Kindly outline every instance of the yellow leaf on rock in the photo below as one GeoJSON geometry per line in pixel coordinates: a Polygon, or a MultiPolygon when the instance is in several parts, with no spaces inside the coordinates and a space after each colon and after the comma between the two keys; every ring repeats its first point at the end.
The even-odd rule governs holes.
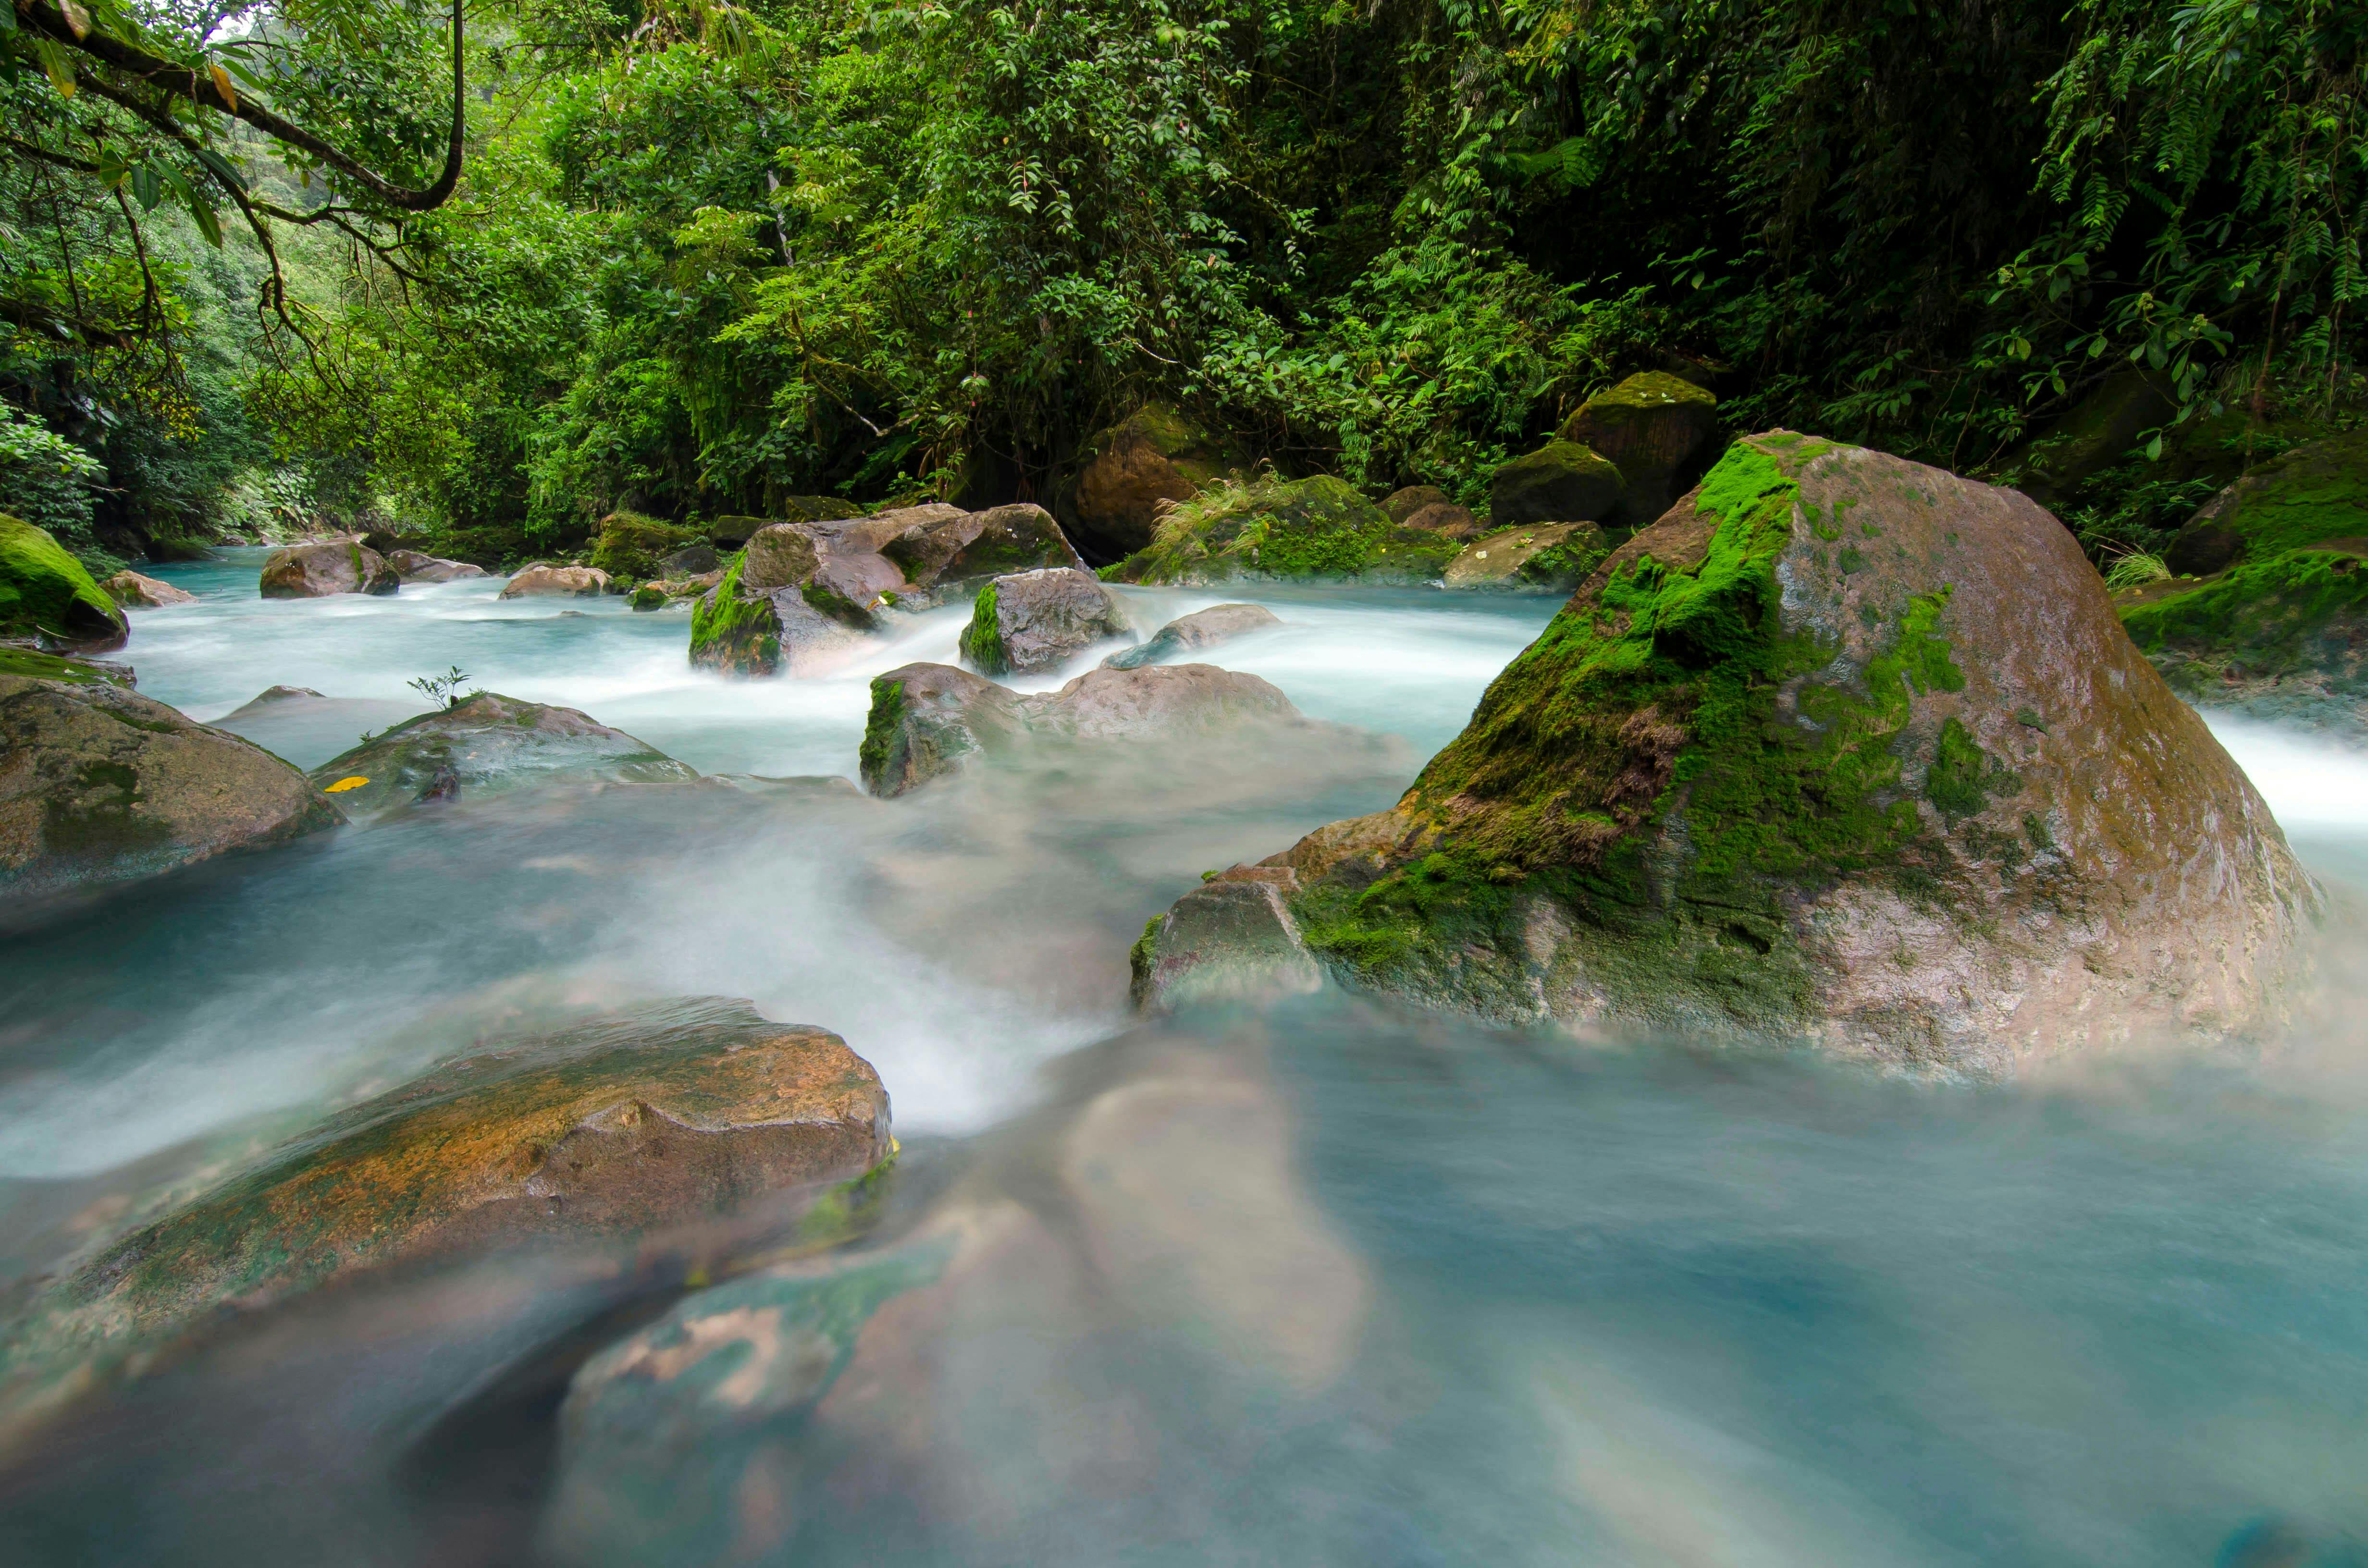
{"type": "Polygon", "coordinates": [[[325,787],[325,792],[334,793],[347,791],[364,786],[370,781],[366,778],[359,776],[352,776],[338,780],[325,787]]]}

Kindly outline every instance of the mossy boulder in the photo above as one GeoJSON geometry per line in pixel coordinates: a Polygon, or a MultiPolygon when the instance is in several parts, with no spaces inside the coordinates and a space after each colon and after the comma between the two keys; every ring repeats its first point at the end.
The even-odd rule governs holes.
{"type": "Polygon", "coordinates": [[[1166,1010],[1197,1003],[1255,1000],[1320,989],[1324,971],[1306,949],[1287,903],[1287,894],[1297,891],[1297,875],[1286,867],[1238,866],[1213,876],[1150,921],[1131,952],[1131,1001],[1141,1010],[1166,1010]]]}
{"type": "Polygon", "coordinates": [[[1583,445],[1556,438],[1534,451],[1501,464],[1491,478],[1491,523],[1499,528],[1554,522],[1598,522],[1611,517],[1625,494],[1625,482],[1617,465],[1583,445]]]}
{"type": "Polygon", "coordinates": [[[501,1040],[337,1114],[210,1193],[117,1243],[68,1280],[46,1335],[90,1342],[154,1340],[225,1306],[281,1300],[357,1272],[472,1249],[552,1238],[627,1233],[727,1210],[769,1192],[860,1176],[890,1157],[890,1103],[875,1071],[837,1036],[813,1027],[770,1023],[740,1000],[689,999],[532,1036],[501,1040]]]}
{"type": "Polygon", "coordinates": [[[1415,532],[1433,534],[1443,540],[1464,543],[1479,536],[1485,529],[1484,522],[1467,508],[1449,503],[1435,503],[1424,506],[1403,518],[1401,526],[1415,532]]]}
{"type": "Polygon", "coordinates": [[[2174,568],[2194,575],[2115,596],[2131,637],[2180,694],[2200,704],[2231,709],[2251,716],[2368,737],[2368,428],[2294,448],[2231,485],[2184,525],[2167,554],[2174,568]]]}
{"type": "Polygon", "coordinates": [[[721,582],[724,573],[720,568],[699,575],[652,580],[638,585],[629,598],[630,608],[638,612],[653,611],[693,603],[721,582]]]}
{"type": "Polygon", "coordinates": [[[839,667],[864,646],[864,631],[847,618],[864,619],[851,607],[809,591],[819,556],[809,539],[791,525],[761,532],[742,553],[734,557],[717,582],[698,599],[692,611],[689,653],[691,665],[738,676],[813,676],[839,667]],[[793,573],[793,581],[772,585],[773,578],[793,573]]]}
{"type": "Polygon", "coordinates": [[[121,646],[128,635],[127,623],[120,608],[91,578],[88,573],[47,531],[6,514],[0,514],[0,636],[40,640],[50,644],[99,651],[121,646]]]}
{"type": "Polygon", "coordinates": [[[993,578],[975,597],[972,618],[958,641],[963,661],[987,676],[1029,675],[1054,668],[1095,642],[1133,635],[1122,604],[1092,574],[1073,568],[1049,568],[993,578]]]}
{"type": "Polygon", "coordinates": [[[1033,504],[1017,503],[954,516],[917,520],[879,548],[914,584],[941,595],[973,590],[991,577],[1046,568],[1085,569],[1085,563],[1050,512],[1033,504]]]}
{"type": "Polygon", "coordinates": [[[1165,506],[1190,499],[1239,463],[1224,443],[1171,406],[1154,403],[1143,408],[1088,442],[1074,481],[1063,493],[1063,518],[1102,560],[1121,557],[1147,547],[1165,506]]]}
{"type": "Polygon", "coordinates": [[[1584,446],[1615,464],[1626,485],[1615,521],[1629,528],[1650,525],[1672,503],[1685,475],[1715,434],[1717,399],[1708,389],[1665,371],[1652,371],[1632,376],[1588,399],[1562,425],[1560,439],[1584,446]]]}
{"type": "Polygon", "coordinates": [[[871,706],[858,756],[862,785],[874,796],[891,799],[957,769],[967,757],[1001,747],[1025,730],[1016,694],[972,672],[943,665],[913,664],[887,672],[871,681],[871,706]]]}
{"type": "Polygon", "coordinates": [[[355,538],[299,544],[274,551],[266,560],[258,579],[258,593],[264,598],[295,598],[358,594],[381,596],[396,593],[400,585],[399,576],[383,557],[355,538]]]}
{"type": "Polygon", "coordinates": [[[532,785],[683,783],[698,779],[696,770],[575,710],[531,703],[481,691],[450,706],[404,722],[312,770],[313,782],[359,822],[405,805],[468,798],[532,785]]]}
{"type": "Polygon", "coordinates": [[[1360,982],[1500,1017],[1600,1020],[1820,1042],[1837,1051],[1918,1067],[1983,1072],[2139,1036],[2247,1031],[2274,1017],[2279,981],[2317,897],[2251,784],[2122,632],[2101,585],[2067,531],[2023,496],[1863,449],[1776,431],[1736,443],[1689,498],[1613,553],[1489,688],[1471,722],[1391,811],[1320,830],[1281,858],[1306,884],[1292,906],[1310,948],[1360,982]]]}
{"type": "Polygon", "coordinates": [[[0,903],[151,876],[242,847],[273,845],[336,825],[344,820],[336,807],[292,767],[245,739],[196,722],[114,682],[103,669],[13,651],[0,665],[0,903]]]}
{"type": "Polygon", "coordinates": [[[603,518],[589,558],[589,564],[615,578],[637,581],[658,575],[664,557],[690,545],[705,543],[705,531],[621,509],[603,518]]]}
{"type": "Polygon", "coordinates": [[[1337,476],[1320,475],[1293,482],[1269,481],[1220,486],[1164,514],[1150,545],[1105,572],[1105,575],[1129,583],[1205,585],[1244,580],[1328,581],[1406,584],[1433,581],[1459,549],[1453,540],[1436,533],[1394,524],[1379,507],[1337,476]]]}
{"type": "Polygon", "coordinates": [[[1600,528],[1589,523],[1530,525],[1497,530],[1473,542],[1447,566],[1441,580],[1449,589],[1571,592],[1611,551],[1611,545],[1600,528]]]}
{"type": "Polygon", "coordinates": [[[1121,670],[1170,662],[1245,635],[1281,626],[1281,619],[1264,607],[1252,604],[1224,604],[1189,614],[1167,623],[1145,642],[1110,655],[1102,661],[1102,667],[1121,670]]]}

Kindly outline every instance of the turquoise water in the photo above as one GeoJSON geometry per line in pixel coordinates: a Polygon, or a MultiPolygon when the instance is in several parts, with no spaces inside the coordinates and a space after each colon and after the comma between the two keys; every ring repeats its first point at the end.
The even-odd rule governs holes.
{"type": "MultiPolygon", "coordinates": [[[[708,1411],[689,1444],[562,1450],[554,1414],[578,1361],[686,1299],[668,1255],[506,1259],[258,1313],[133,1385],[107,1389],[0,1474],[0,1562],[327,1562],[2323,1564],[2368,1561],[2368,1127],[2355,913],[2340,905],[2323,969],[2329,995],[2269,1051],[2239,1060],[2167,1053],[2077,1065],[2005,1087],[1900,1083],[1793,1057],[1484,1029],[1337,994],[1142,1028],[1124,1014],[1125,949],[1144,920],[1210,868],[1273,852],[1312,825],[1388,802],[1554,606],[1339,592],[1265,597],[1287,625],[1214,656],[1272,679],[1309,715],[1378,733],[1356,744],[1112,749],[1063,767],[980,774],[898,801],[712,790],[489,800],[208,867],[98,902],[0,949],[0,1282],[18,1292],[162,1190],[202,1185],[314,1117],[463,1046],[486,1016],[700,992],[754,997],[769,1017],[833,1028],[881,1068],[907,1147],[877,1252],[973,1213],[1024,1216],[1031,1247],[951,1277],[904,1353],[875,1352],[820,1404],[745,1418],[708,1411]],[[589,1526],[583,1483],[604,1462],[688,1509],[589,1526]]],[[[265,603],[253,596],[256,551],[165,570],[200,603],[137,616],[128,657],[147,694],[213,719],[276,683],[317,688],[379,728],[414,677],[459,665],[488,689],[579,708],[712,773],[851,775],[871,673],[917,658],[951,661],[960,612],[934,613],[839,674],[804,682],[728,683],[687,669],[682,614],[631,615],[618,600],[496,602],[492,583],[406,590],[392,598],[265,603]]],[[[2223,729],[2317,869],[2340,888],[2362,880],[2368,768],[2271,732],[2223,729]]],[[[1131,595],[1144,631],[1217,595],[1131,595]]],[[[327,720],[288,750],[309,766],[351,742],[327,720]]]]}

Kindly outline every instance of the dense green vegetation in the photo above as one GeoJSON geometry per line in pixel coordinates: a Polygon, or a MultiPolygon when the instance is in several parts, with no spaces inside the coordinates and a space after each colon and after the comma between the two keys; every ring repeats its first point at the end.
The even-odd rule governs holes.
{"type": "Polygon", "coordinates": [[[1730,430],[1790,424],[1982,474],[2045,470],[2056,503],[2100,556],[2151,546],[2240,464],[2351,417],[2362,393],[2351,352],[2368,158],[2361,75],[2368,11],[2319,0],[1525,0],[1482,9],[1453,0],[1076,0],[1064,4],[516,0],[469,15],[464,167],[445,186],[452,17],[403,0],[197,7],[142,0],[69,12],[19,0],[0,40],[10,131],[0,165],[0,506],[43,523],[94,563],[221,533],[366,517],[488,561],[574,547],[603,514],[764,515],[789,495],[1046,497],[1082,443],[1148,396],[1169,400],[1287,474],[1332,471],[1372,494],[1420,481],[1479,500],[1487,472],[1616,375],[1663,365],[1713,382],[1730,430]],[[2135,407],[2098,452],[2057,458],[2100,403],[2135,407]],[[125,65],[110,39],[192,67],[181,90],[125,65]]]}

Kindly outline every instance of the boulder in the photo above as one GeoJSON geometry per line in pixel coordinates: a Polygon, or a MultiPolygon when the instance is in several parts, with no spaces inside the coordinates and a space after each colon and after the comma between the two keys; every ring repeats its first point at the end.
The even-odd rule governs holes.
{"type": "Polygon", "coordinates": [[[484,568],[469,562],[433,556],[415,550],[396,549],[385,553],[385,560],[403,583],[434,584],[488,576],[484,568]]]}
{"type": "Polygon", "coordinates": [[[976,596],[972,619],[959,638],[962,658],[985,675],[1031,674],[1053,668],[1095,642],[1132,635],[1129,620],[1117,597],[1090,574],[1072,568],[1050,568],[994,578],[976,596]]]}
{"type": "Polygon", "coordinates": [[[1616,521],[1627,527],[1644,527],[1656,520],[1676,497],[1677,484],[1715,433],[1717,399],[1708,389],[1667,372],[1653,371],[1633,376],[1587,400],[1562,426],[1559,439],[1588,448],[1617,466],[1626,487],[1616,521]]]}
{"type": "Polygon", "coordinates": [[[153,608],[195,601],[196,596],[156,579],[126,569],[116,574],[100,584],[102,590],[119,605],[126,608],[153,608]]]}
{"type": "Polygon", "coordinates": [[[1238,866],[1214,875],[1149,922],[1131,953],[1131,999],[1140,1010],[1164,1010],[1199,1002],[1267,1000],[1280,994],[1315,991],[1323,984],[1323,971],[1308,951],[1286,902],[1286,894],[1297,891],[1296,875],[1287,867],[1238,866]]]}
{"type": "Polygon", "coordinates": [[[1223,604],[1187,615],[1167,624],[1148,641],[1108,656],[1102,663],[1102,668],[1123,670],[1164,663],[1247,633],[1266,630],[1281,624],[1278,617],[1263,607],[1251,604],[1223,604]]]}
{"type": "Polygon", "coordinates": [[[1310,949],[1365,983],[1497,1017],[1626,1023],[1821,1042],[1835,1051],[1919,1069],[1986,1073],[2135,1037],[2246,1032],[2275,1014],[2278,983],[2317,896],[2249,782],[2123,634],[2102,586],[2068,532],[2024,496],[1860,449],[1776,431],[1734,444],[1694,493],[1613,553],[1489,688],[1469,725],[1390,811],[1322,829],[1280,858],[1304,884],[1290,903],[1310,949]]]}
{"type": "Polygon", "coordinates": [[[1451,504],[1440,503],[1424,506],[1404,518],[1402,526],[1411,530],[1434,534],[1443,539],[1460,542],[1471,540],[1483,531],[1483,521],[1466,508],[1451,504]]]}
{"type": "Polygon", "coordinates": [[[2352,740],[2368,739],[2368,427],[2293,448],[2227,487],[2183,526],[2166,553],[2167,562],[2184,578],[2115,595],[2115,604],[2132,638],[2177,691],[2192,702],[2283,723],[2324,729],[2352,740]]]}
{"type": "Polygon", "coordinates": [[[1455,542],[1430,531],[1395,525],[1380,508],[1338,477],[1320,475],[1294,482],[1263,480],[1248,484],[1224,484],[1163,515],[1154,542],[1110,570],[1112,576],[1130,583],[1205,585],[1247,579],[1409,584],[1433,581],[1457,551],[1455,542]]]}
{"type": "Polygon", "coordinates": [[[888,672],[871,682],[871,705],[858,759],[864,785],[874,796],[893,797],[955,771],[973,756],[1010,755],[1031,744],[1175,740],[1260,723],[1305,724],[1281,690],[1256,676],[1198,664],[1088,671],[1053,693],[1021,696],[969,672],[939,665],[916,664],[888,672]]]}
{"type": "Polygon", "coordinates": [[[2126,366],[2107,375],[2055,424],[2015,457],[2010,467],[2017,487],[2044,507],[2062,507],[2096,474],[2123,461],[2147,430],[2169,425],[2177,418],[2180,403],[2166,377],[2143,366],[2126,366]]]}
{"type": "Polygon", "coordinates": [[[815,522],[864,517],[870,508],[860,503],[826,496],[792,495],[782,498],[778,506],[779,517],[718,517],[709,523],[706,536],[718,550],[735,550],[743,547],[755,533],[776,522],[815,522]]]}
{"type": "Polygon", "coordinates": [[[667,555],[659,563],[659,576],[670,579],[694,577],[722,571],[723,562],[716,549],[708,543],[696,543],[667,555]]]}
{"type": "Polygon", "coordinates": [[[51,646],[102,651],[121,646],[128,638],[128,624],[114,600],[91,579],[88,573],[46,530],[0,512],[0,637],[33,639],[51,646]]]}
{"type": "Polygon", "coordinates": [[[0,639],[0,674],[73,682],[102,681],[126,687],[136,687],[136,672],[131,665],[76,653],[61,653],[44,650],[35,639],[0,639]]]}
{"type": "Polygon", "coordinates": [[[618,580],[635,582],[661,574],[661,560],[689,546],[704,543],[704,530],[675,524],[635,512],[620,510],[603,518],[589,558],[589,565],[618,580]]]}
{"type": "Polygon", "coordinates": [[[260,1306],[359,1272],[469,1250],[572,1236],[628,1234],[721,1211],[785,1188],[858,1177],[891,1156],[890,1102],[875,1071],[837,1036],[814,1027],[769,1023],[741,1000],[685,999],[544,1034],[503,1040],[339,1113],[215,1189],[119,1242],[68,1280],[51,1334],[92,1340],[158,1338],[228,1305],[260,1306]]]}
{"type": "Polygon", "coordinates": [[[697,602],[692,613],[689,657],[693,665],[743,676],[817,675],[839,667],[862,649],[864,635],[810,601],[800,582],[765,587],[748,583],[752,574],[769,581],[803,561],[809,562],[801,580],[811,577],[819,558],[806,536],[786,528],[781,534],[764,529],[697,602]]]}
{"type": "Polygon", "coordinates": [[[734,584],[745,592],[760,593],[802,585],[811,576],[819,560],[819,549],[812,533],[798,524],[770,524],[750,538],[743,552],[734,584]]]}
{"type": "Polygon", "coordinates": [[[51,669],[27,668],[36,654],[7,661],[28,673],[12,673],[0,665],[0,902],[11,902],[153,875],[239,848],[281,843],[342,823],[339,811],[289,764],[234,734],[194,722],[169,707],[137,695],[97,670],[59,660],[51,669]]]}
{"type": "Polygon", "coordinates": [[[1433,506],[1452,505],[1452,497],[1442,488],[1428,485],[1403,487],[1380,502],[1380,508],[1393,524],[1404,524],[1417,514],[1433,506]]]}
{"type": "Polygon", "coordinates": [[[386,595],[397,592],[401,580],[383,557],[354,539],[336,539],[324,541],[299,544],[276,550],[267,559],[259,578],[259,594],[264,598],[295,598],[350,594],[386,595]]]}
{"type": "Polygon", "coordinates": [[[1585,446],[1557,438],[1533,452],[1499,465],[1491,480],[1491,519],[1498,528],[1552,522],[1595,522],[1609,518],[1621,503],[1626,487],[1619,468],[1585,446]]]}
{"type": "Polygon", "coordinates": [[[833,551],[824,553],[802,592],[808,602],[825,613],[859,629],[871,629],[873,613],[894,604],[913,591],[895,564],[883,556],[870,551],[833,551]]]}
{"type": "Polygon", "coordinates": [[[700,777],[694,769],[575,710],[526,702],[481,691],[450,706],[406,721],[313,769],[312,778],[356,820],[366,820],[409,803],[448,800],[548,782],[634,784],[688,782],[700,777]]]}
{"type": "Polygon", "coordinates": [[[534,563],[520,569],[511,576],[497,597],[506,600],[532,597],[596,597],[611,591],[611,577],[604,571],[589,566],[568,566],[534,563]]]}
{"type": "Polygon", "coordinates": [[[1076,478],[1064,493],[1063,517],[1105,560],[1145,549],[1167,505],[1191,499],[1235,464],[1222,445],[1170,406],[1150,403],[1088,442],[1076,478]]]}
{"type": "Polygon", "coordinates": [[[1019,503],[916,523],[880,548],[914,584],[943,593],[966,591],[995,576],[1044,568],[1064,567],[1084,570],[1085,564],[1050,513],[1033,504],[1019,503]]]}
{"type": "Polygon", "coordinates": [[[722,570],[715,570],[699,575],[655,580],[639,585],[629,598],[630,608],[636,611],[651,611],[694,601],[719,584],[724,574],[722,570]]]}
{"type": "Polygon", "coordinates": [[[1473,543],[1448,566],[1441,580],[1450,589],[1480,589],[1572,591],[1610,552],[1611,547],[1601,529],[1590,522],[1533,525],[1498,530],[1473,543]]]}
{"type": "Polygon", "coordinates": [[[422,703],[416,699],[334,698],[302,687],[276,685],[229,713],[210,722],[216,727],[246,739],[301,768],[309,768],[353,746],[357,734],[367,734],[397,724],[420,713],[422,703]]]}

